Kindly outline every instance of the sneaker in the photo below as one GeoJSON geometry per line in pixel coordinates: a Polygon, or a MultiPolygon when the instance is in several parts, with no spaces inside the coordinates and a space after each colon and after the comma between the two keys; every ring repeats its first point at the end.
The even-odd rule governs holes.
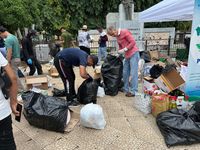
{"type": "Polygon", "coordinates": [[[129,92],[124,95],[127,97],[134,97],[136,95],[134,94],[133,94],[129,92]]]}

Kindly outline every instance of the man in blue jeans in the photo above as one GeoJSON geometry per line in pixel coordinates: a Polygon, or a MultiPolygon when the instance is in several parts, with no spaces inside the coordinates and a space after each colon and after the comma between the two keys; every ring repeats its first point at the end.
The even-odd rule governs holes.
{"type": "Polygon", "coordinates": [[[13,135],[12,128],[11,112],[12,112],[17,116],[19,116],[19,112],[16,110],[17,106],[17,80],[16,76],[8,62],[2,54],[0,52],[0,69],[3,68],[7,74],[10,79],[12,84],[10,88],[10,101],[5,99],[5,98],[2,92],[2,79],[0,82],[0,150],[16,150],[16,147],[13,135]]]}
{"type": "Polygon", "coordinates": [[[99,59],[98,65],[100,65],[102,59],[103,60],[106,58],[107,54],[107,48],[106,43],[108,40],[108,38],[105,32],[104,32],[102,27],[100,27],[99,26],[98,31],[100,33],[99,42],[98,40],[99,45],[98,54],[98,61],[99,59]]]}
{"type": "Polygon", "coordinates": [[[125,55],[125,59],[123,69],[123,75],[124,87],[123,89],[126,94],[124,95],[128,97],[133,97],[137,94],[138,90],[138,63],[140,58],[139,53],[139,51],[136,45],[136,43],[130,31],[126,29],[120,30],[122,29],[118,29],[118,30],[111,26],[112,27],[109,27],[107,31],[110,36],[116,37],[119,47],[118,53],[120,54],[124,54],[125,55]]]}

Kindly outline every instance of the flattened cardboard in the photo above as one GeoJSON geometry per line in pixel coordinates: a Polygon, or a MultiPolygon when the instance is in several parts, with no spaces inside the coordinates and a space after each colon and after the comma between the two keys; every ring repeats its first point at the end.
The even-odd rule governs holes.
{"type": "Polygon", "coordinates": [[[65,133],[69,133],[69,132],[73,131],[74,127],[79,123],[80,118],[80,114],[79,114],[75,112],[71,111],[70,113],[71,115],[71,119],[65,130],[65,133]]]}
{"type": "Polygon", "coordinates": [[[46,75],[40,75],[36,76],[26,76],[25,78],[25,82],[27,86],[28,89],[33,88],[31,87],[35,86],[41,89],[47,90],[48,88],[48,80],[46,75]]]}

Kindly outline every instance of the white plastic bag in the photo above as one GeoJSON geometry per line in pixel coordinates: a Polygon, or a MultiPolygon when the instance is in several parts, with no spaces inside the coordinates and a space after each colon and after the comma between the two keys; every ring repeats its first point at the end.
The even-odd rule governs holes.
{"type": "Polygon", "coordinates": [[[147,115],[147,114],[151,113],[151,100],[150,96],[145,94],[141,94],[141,95],[135,97],[134,100],[134,107],[138,110],[142,112],[147,115]]]}
{"type": "Polygon", "coordinates": [[[81,109],[80,114],[80,124],[85,127],[97,129],[104,129],[106,124],[106,120],[105,122],[103,111],[101,106],[96,104],[91,103],[86,105],[81,109]]]}
{"type": "Polygon", "coordinates": [[[103,88],[99,86],[98,89],[97,93],[97,97],[104,97],[105,95],[105,93],[104,88],[103,88]]]}
{"type": "Polygon", "coordinates": [[[138,73],[140,73],[141,74],[143,70],[145,62],[144,59],[140,59],[138,63],[138,73]]]}

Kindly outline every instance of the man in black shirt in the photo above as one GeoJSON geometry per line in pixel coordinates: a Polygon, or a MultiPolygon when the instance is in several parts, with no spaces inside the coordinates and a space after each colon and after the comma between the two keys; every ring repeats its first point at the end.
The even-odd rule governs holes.
{"type": "Polygon", "coordinates": [[[24,56],[25,61],[29,67],[30,69],[29,76],[30,74],[30,76],[34,74],[37,68],[38,75],[43,74],[42,67],[38,60],[37,59],[33,50],[32,36],[35,36],[36,35],[36,31],[34,30],[29,30],[28,34],[27,35],[27,36],[22,39],[22,52],[24,56]]]}
{"type": "Polygon", "coordinates": [[[93,66],[93,68],[94,68],[98,61],[98,57],[94,55],[89,55],[85,52],[81,50],[78,48],[65,48],[56,55],[54,59],[54,64],[63,82],[65,90],[67,101],[72,102],[71,104],[74,105],[73,103],[76,103],[75,97],[76,99],[76,94],[74,85],[75,81],[75,75],[73,70],[73,66],[79,67],[80,72],[80,76],[85,79],[91,78],[89,74],[87,73],[86,68],[88,66],[93,66]]]}

